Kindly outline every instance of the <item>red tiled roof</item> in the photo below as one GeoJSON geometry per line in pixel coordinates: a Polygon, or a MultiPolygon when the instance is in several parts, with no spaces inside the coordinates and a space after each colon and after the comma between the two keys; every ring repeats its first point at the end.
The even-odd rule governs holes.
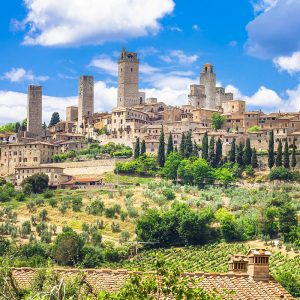
{"type": "MultiPolygon", "coordinates": [[[[286,299],[290,300],[295,299],[278,283],[272,279],[265,281],[256,281],[246,274],[220,273],[186,273],[185,276],[189,276],[195,279],[200,279],[200,286],[204,288],[207,291],[211,291],[215,289],[221,292],[224,290],[229,291],[234,291],[234,295],[229,295],[227,299],[244,300],[267,300],[286,299]]],[[[109,292],[117,291],[129,278],[135,272],[126,270],[96,269],[87,269],[83,270],[71,269],[55,269],[56,272],[65,279],[78,275],[82,270],[86,277],[86,281],[96,292],[102,290],[109,292]]],[[[17,268],[12,270],[13,276],[16,281],[17,285],[24,287],[28,287],[34,278],[36,270],[29,268],[17,268]]]]}

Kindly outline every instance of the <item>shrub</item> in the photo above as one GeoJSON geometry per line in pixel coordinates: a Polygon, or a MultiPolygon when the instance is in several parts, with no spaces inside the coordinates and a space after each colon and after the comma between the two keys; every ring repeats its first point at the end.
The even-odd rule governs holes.
{"type": "Polygon", "coordinates": [[[252,166],[251,165],[247,165],[245,168],[245,172],[247,176],[253,176],[254,174],[254,170],[252,166]]]}
{"type": "Polygon", "coordinates": [[[52,198],[54,196],[54,192],[50,190],[46,190],[44,193],[44,198],[47,199],[52,198]]]}
{"type": "Polygon", "coordinates": [[[49,205],[53,208],[58,206],[57,205],[58,202],[56,198],[50,198],[48,201],[49,205]]]}
{"type": "Polygon", "coordinates": [[[293,174],[287,169],[283,167],[276,167],[272,168],[269,175],[269,179],[272,180],[292,180],[293,178],[293,174]]]}
{"type": "Polygon", "coordinates": [[[43,173],[39,173],[28,177],[23,180],[22,184],[21,184],[23,188],[27,186],[28,185],[30,186],[33,193],[43,193],[48,187],[49,179],[48,175],[47,175],[43,173]]]}
{"type": "Polygon", "coordinates": [[[176,196],[175,195],[174,191],[168,188],[166,188],[162,190],[162,193],[167,200],[174,200],[176,196]]]}
{"type": "Polygon", "coordinates": [[[108,218],[114,218],[115,216],[115,212],[114,208],[106,208],[105,211],[105,216],[108,218]]]}
{"type": "Polygon", "coordinates": [[[46,221],[48,214],[47,210],[43,209],[40,213],[39,216],[41,220],[42,221],[46,221]]]}
{"type": "Polygon", "coordinates": [[[74,197],[76,198],[72,199],[72,208],[74,212],[78,212],[80,211],[83,204],[82,202],[82,198],[80,197],[74,197]]]}
{"type": "Polygon", "coordinates": [[[115,232],[120,232],[121,231],[120,226],[120,224],[112,222],[114,223],[111,224],[111,228],[112,232],[117,233],[115,232]]]}
{"type": "Polygon", "coordinates": [[[92,202],[90,206],[87,207],[87,212],[92,215],[102,215],[105,208],[104,202],[100,200],[96,200],[92,202]]]}
{"type": "Polygon", "coordinates": [[[17,193],[16,198],[17,201],[20,202],[24,202],[26,199],[26,197],[24,193],[17,193]]]}
{"type": "Polygon", "coordinates": [[[83,267],[90,268],[95,268],[101,266],[101,265],[104,261],[104,255],[101,249],[95,247],[89,246],[85,246],[82,250],[82,257],[83,255],[82,263],[83,267]]]}
{"type": "Polygon", "coordinates": [[[21,231],[22,235],[29,235],[31,232],[31,225],[30,221],[24,221],[26,222],[22,223],[22,226],[21,231]]]}

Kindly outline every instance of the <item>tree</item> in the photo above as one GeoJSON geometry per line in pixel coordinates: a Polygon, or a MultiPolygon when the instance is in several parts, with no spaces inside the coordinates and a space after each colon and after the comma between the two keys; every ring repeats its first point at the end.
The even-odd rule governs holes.
{"type": "Polygon", "coordinates": [[[217,130],[222,128],[222,124],[223,125],[225,121],[225,117],[220,115],[221,114],[214,112],[216,113],[213,113],[211,117],[212,121],[212,127],[217,130]]]}
{"type": "Polygon", "coordinates": [[[244,148],[243,159],[245,167],[246,166],[251,164],[252,151],[251,147],[250,140],[248,137],[246,140],[245,150],[244,148]]]}
{"type": "Polygon", "coordinates": [[[36,194],[42,193],[48,188],[49,180],[49,176],[43,173],[38,173],[24,179],[22,183],[23,190],[26,189],[26,190],[30,188],[33,193],[38,193],[36,194]]]}
{"type": "Polygon", "coordinates": [[[26,131],[27,129],[27,118],[26,118],[22,121],[21,125],[21,129],[22,131],[26,131]]]}
{"type": "Polygon", "coordinates": [[[289,167],[290,169],[289,153],[289,148],[287,139],[286,138],[284,148],[283,159],[283,163],[284,167],[288,169],[289,167]]]}
{"type": "Polygon", "coordinates": [[[275,163],[274,156],[274,132],[273,129],[270,133],[269,138],[268,157],[268,165],[270,169],[274,166],[274,161],[275,163]]]}
{"type": "Polygon", "coordinates": [[[278,145],[276,159],[275,163],[276,167],[281,167],[282,165],[282,143],[281,138],[278,143],[278,145]]]}
{"type": "Polygon", "coordinates": [[[202,157],[203,159],[208,160],[208,134],[209,133],[205,132],[202,140],[202,157]]]}
{"type": "Polygon", "coordinates": [[[58,235],[54,243],[52,251],[52,255],[53,257],[59,264],[64,265],[74,265],[77,261],[84,244],[83,241],[77,233],[73,231],[68,231],[62,233],[58,235]]]}
{"type": "Polygon", "coordinates": [[[210,140],[209,149],[208,160],[211,166],[214,166],[215,162],[215,143],[214,136],[212,136],[210,140]]]}
{"type": "Polygon", "coordinates": [[[173,138],[171,132],[169,134],[167,148],[167,156],[172,152],[174,151],[173,138]]]}
{"type": "Polygon", "coordinates": [[[141,145],[140,155],[144,155],[146,152],[146,146],[145,141],[143,138],[141,145]]]}
{"type": "Polygon", "coordinates": [[[241,141],[237,147],[236,156],[236,161],[238,165],[242,166],[244,165],[243,162],[244,164],[243,157],[243,150],[244,146],[243,145],[241,141]]]}
{"type": "MultiPolygon", "coordinates": [[[[197,185],[203,185],[207,183],[211,183],[212,180],[213,182],[213,171],[206,160],[200,158],[194,161],[191,167],[191,170],[193,178],[193,183],[197,185]]],[[[187,174],[188,173],[190,169],[186,169],[187,174]]],[[[190,175],[186,174],[186,178],[188,178],[188,176],[190,175]]]]}
{"type": "Polygon", "coordinates": [[[229,161],[233,163],[235,163],[236,159],[236,140],[234,137],[231,144],[231,148],[229,152],[229,161]]]}
{"type": "Polygon", "coordinates": [[[194,141],[193,148],[193,156],[198,158],[199,156],[199,148],[196,142],[197,141],[194,141]]]}
{"type": "Polygon", "coordinates": [[[140,142],[139,137],[137,138],[136,139],[134,151],[134,159],[137,159],[140,155],[140,142]]]}
{"type": "Polygon", "coordinates": [[[254,169],[258,168],[258,164],[257,153],[256,148],[253,148],[252,152],[251,161],[251,165],[253,169],[254,169]]]}
{"type": "Polygon", "coordinates": [[[45,130],[47,129],[47,126],[45,122],[44,122],[42,126],[42,129],[45,130]]]}
{"type": "Polygon", "coordinates": [[[226,187],[231,183],[235,181],[236,180],[231,171],[227,168],[217,168],[219,169],[215,169],[214,175],[216,180],[220,181],[218,182],[220,183],[226,187]]]}
{"type": "Polygon", "coordinates": [[[186,140],[184,132],[182,133],[182,137],[180,145],[179,151],[182,156],[183,158],[184,156],[185,146],[185,142],[186,140]]]}
{"type": "Polygon", "coordinates": [[[292,152],[291,165],[293,169],[295,168],[297,164],[296,151],[295,137],[294,136],[292,148],[292,152]]]}
{"type": "Polygon", "coordinates": [[[58,112],[54,112],[52,115],[49,125],[49,127],[53,126],[60,122],[60,116],[58,112]]]}
{"type": "Polygon", "coordinates": [[[20,122],[16,122],[15,127],[15,132],[17,133],[21,130],[21,126],[20,122]]]}
{"type": "Polygon", "coordinates": [[[175,180],[177,179],[177,171],[180,164],[182,158],[180,154],[177,152],[171,152],[167,157],[165,164],[162,170],[162,174],[168,179],[175,180]]]}
{"type": "Polygon", "coordinates": [[[163,126],[161,132],[160,136],[158,152],[158,163],[160,167],[163,167],[165,163],[165,146],[164,133],[163,126]]]}
{"type": "Polygon", "coordinates": [[[296,237],[293,233],[294,233],[294,229],[297,228],[298,223],[297,218],[297,210],[292,206],[290,202],[285,202],[279,209],[279,214],[278,218],[279,220],[279,228],[280,232],[283,236],[285,242],[294,242],[296,237]]]}
{"type": "Polygon", "coordinates": [[[193,152],[192,134],[191,130],[190,129],[187,134],[185,140],[184,157],[188,158],[192,156],[193,152]]]}
{"type": "Polygon", "coordinates": [[[214,165],[217,166],[219,166],[221,162],[222,158],[222,142],[220,138],[218,138],[216,145],[215,163],[214,165]]]}

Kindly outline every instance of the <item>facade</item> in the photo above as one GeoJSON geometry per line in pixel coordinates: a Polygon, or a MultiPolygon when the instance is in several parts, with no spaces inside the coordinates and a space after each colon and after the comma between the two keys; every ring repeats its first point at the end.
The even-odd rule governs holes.
{"type": "Polygon", "coordinates": [[[42,131],[42,86],[38,86],[30,85],[28,86],[27,105],[27,131],[28,133],[33,135],[34,136],[40,136],[42,131]]]}
{"type": "Polygon", "coordinates": [[[72,122],[74,122],[78,120],[78,107],[76,106],[69,106],[71,107],[66,107],[66,121],[67,123],[72,122]]]}

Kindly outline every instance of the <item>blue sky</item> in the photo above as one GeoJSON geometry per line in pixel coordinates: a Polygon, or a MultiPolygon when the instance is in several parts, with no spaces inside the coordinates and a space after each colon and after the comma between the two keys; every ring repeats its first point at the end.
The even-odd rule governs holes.
{"type": "Polygon", "coordinates": [[[234,91],[235,97],[245,99],[249,109],[261,109],[267,112],[274,111],[300,111],[300,87],[299,83],[300,61],[300,0],[120,0],[15,0],[3,2],[0,14],[0,123],[23,119],[26,115],[26,92],[28,84],[42,84],[44,95],[44,119],[48,121],[52,111],[59,111],[63,119],[65,106],[77,104],[78,79],[80,75],[89,74],[95,76],[95,105],[97,111],[108,111],[116,104],[116,62],[122,46],[129,50],[138,51],[141,62],[140,89],[146,91],[148,97],[155,96],[171,105],[186,104],[189,84],[198,81],[202,64],[208,62],[214,64],[218,82],[229,91],[234,91]]]}

